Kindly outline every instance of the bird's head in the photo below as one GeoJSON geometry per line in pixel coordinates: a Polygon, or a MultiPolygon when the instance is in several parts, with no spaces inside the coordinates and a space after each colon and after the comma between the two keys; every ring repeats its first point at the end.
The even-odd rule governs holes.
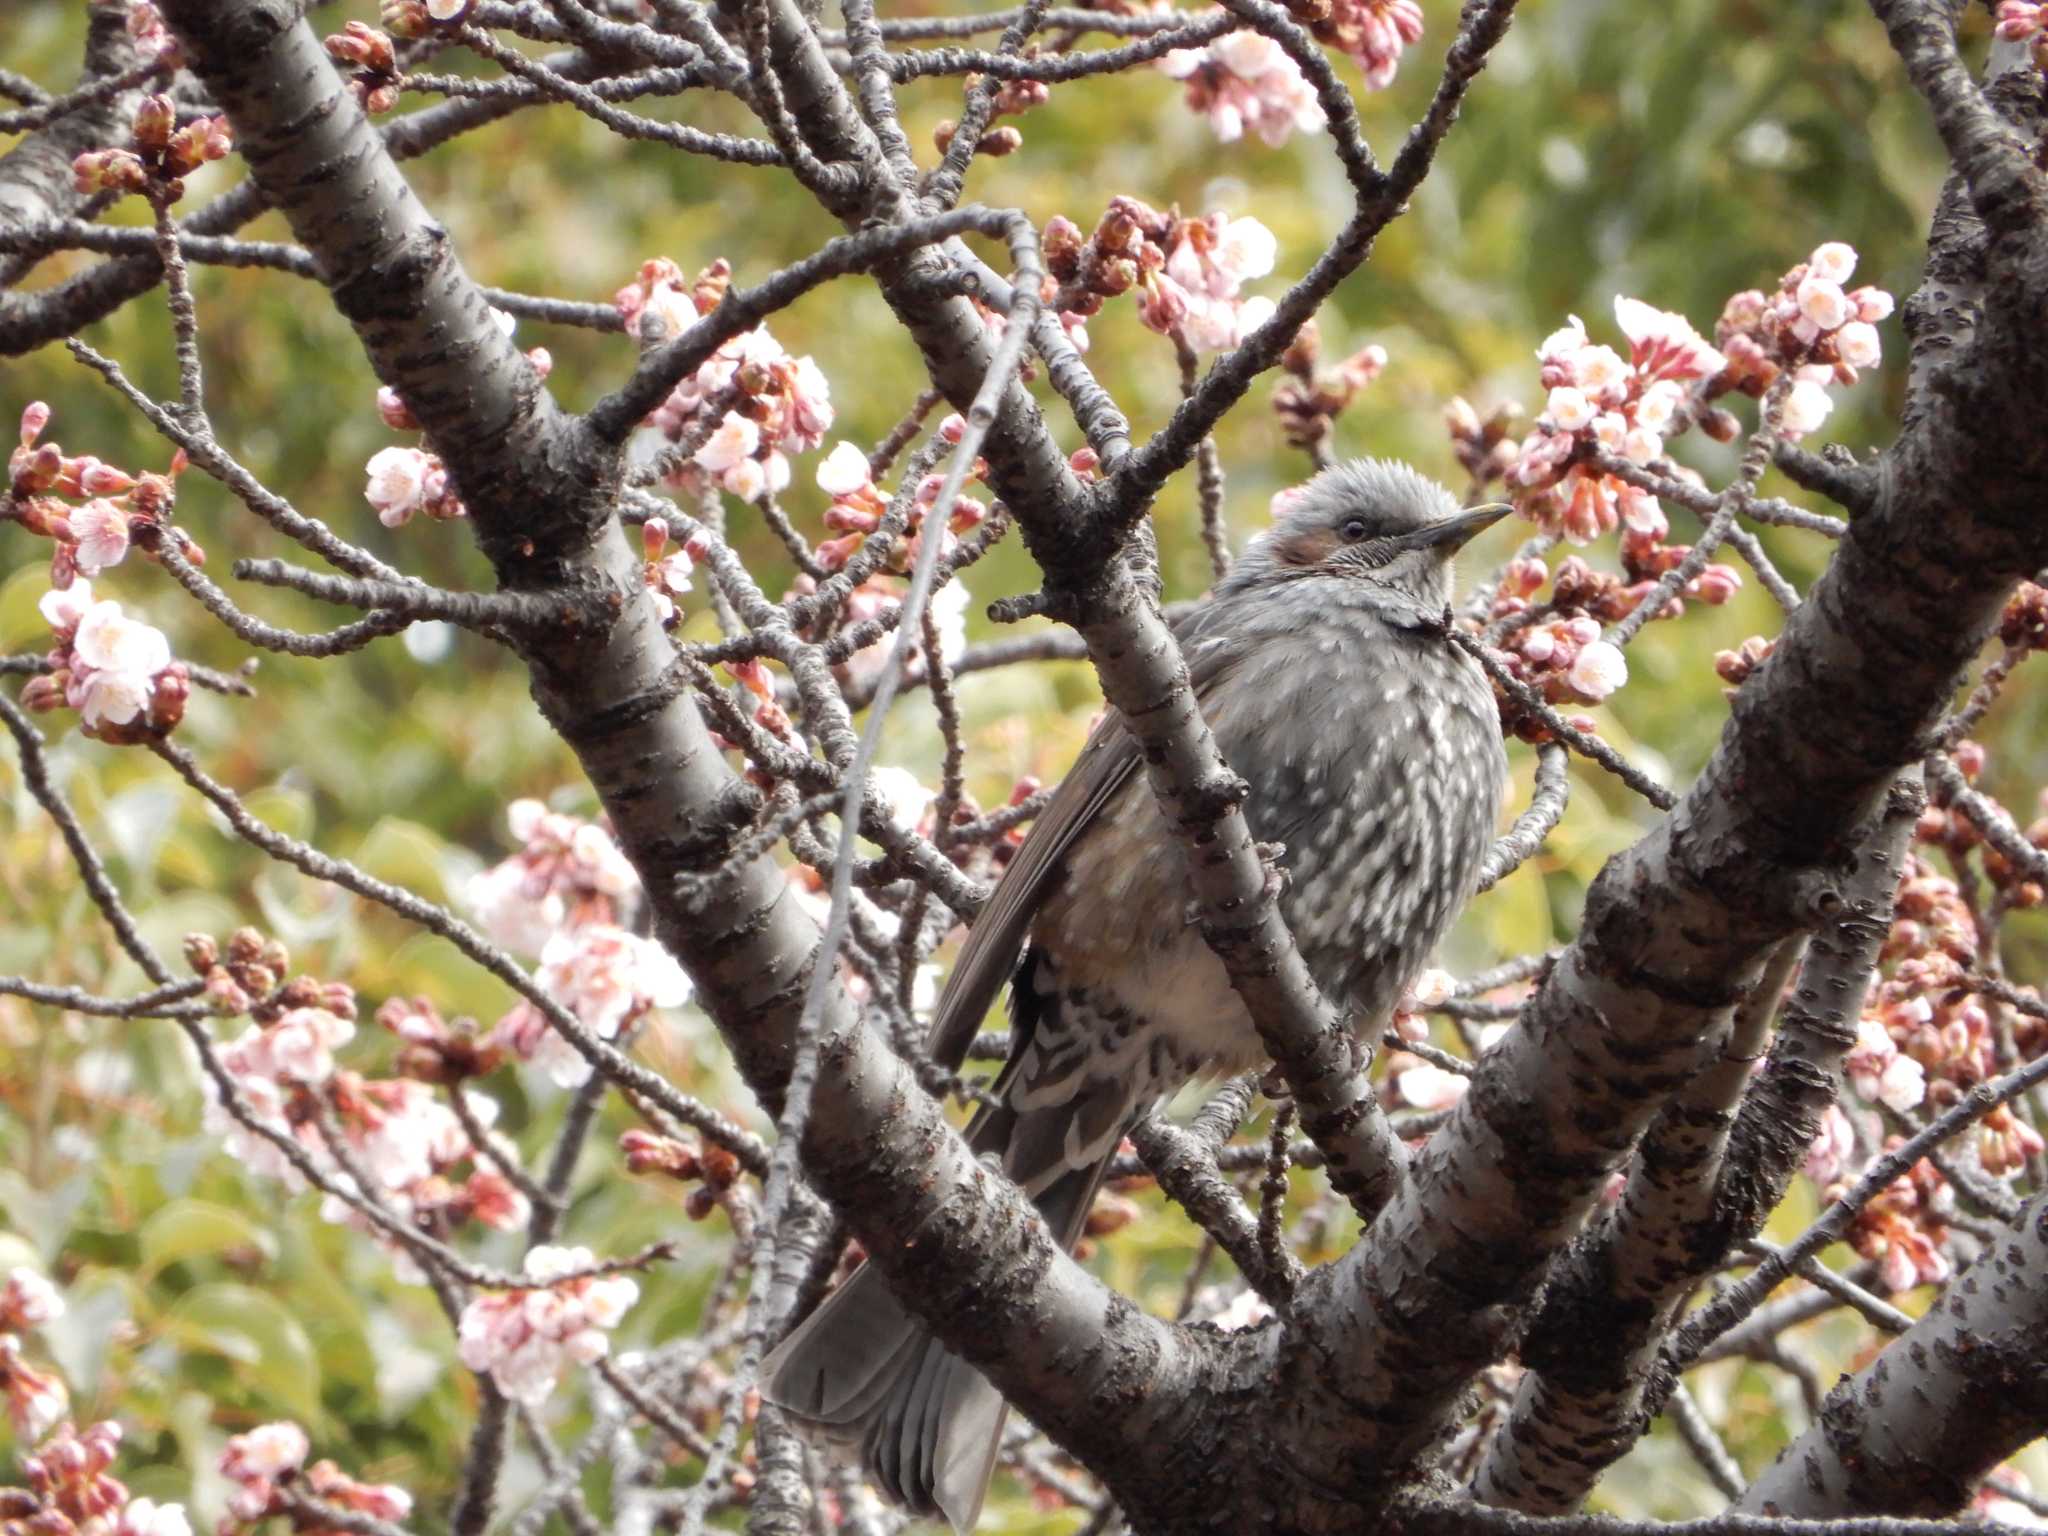
{"type": "Polygon", "coordinates": [[[1439,608],[1451,598],[1452,556],[1465,542],[1510,510],[1499,502],[1461,510],[1449,490],[1404,464],[1382,460],[1354,460],[1322,471],[1285,501],[1270,530],[1256,538],[1228,579],[1230,585],[1283,581],[1314,575],[1348,577],[1396,590],[1430,608],[1439,608]]]}

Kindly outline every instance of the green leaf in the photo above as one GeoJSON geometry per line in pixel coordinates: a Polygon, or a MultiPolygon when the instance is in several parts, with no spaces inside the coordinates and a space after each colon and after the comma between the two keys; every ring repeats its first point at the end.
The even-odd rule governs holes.
{"type": "Polygon", "coordinates": [[[150,1276],[170,1265],[198,1256],[255,1248],[267,1258],[275,1257],[275,1238],[245,1215],[228,1207],[199,1199],[178,1199],[150,1216],[139,1235],[141,1267],[150,1276]]]}
{"type": "Polygon", "coordinates": [[[263,1410],[281,1410],[309,1425],[320,1413],[320,1366],[305,1329],[278,1301],[260,1291],[234,1283],[216,1283],[199,1286],[181,1297],[164,1320],[163,1333],[186,1350],[209,1352],[225,1357],[263,1410]]]}
{"type": "Polygon", "coordinates": [[[449,897],[445,879],[450,854],[443,840],[418,823],[387,816],[378,821],[358,846],[353,861],[378,878],[414,891],[429,901],[445,902],[449,897]]]}

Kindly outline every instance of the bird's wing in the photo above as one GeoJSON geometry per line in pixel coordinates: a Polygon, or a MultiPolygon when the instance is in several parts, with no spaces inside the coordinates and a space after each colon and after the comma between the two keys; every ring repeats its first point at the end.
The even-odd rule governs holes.
{"type": "MultiPolygon", "coordinates": [[[[932,1060],[956,1071],[997,994],[1014,973],[1032,921],[1049,884],[1057,878],[1065,855],[1141,763],[1140,749],[1117,711],[1110,709],[1096,727],[1074,765],[1036,821],[977,919],[940,999],[927,1042],[932,1060]]],[[[1229,668],[1231,648],[1204,636],[1214,628],[1215,603],[1208,603],[1180,615],[1174,627],[1182,644],[1198,700],[1203,698],[1229,668]]]]}
{"type": "Polygon", "coordinates": [[[934,1060],[956,1071],[998,992],[1011,976],[1043,894],[1057,874],[1064,855],[1110,797],[1123,785],[1141,762],[1136,744],[1114,710],[1100,722],[1072,768],[1038,818],[975,921],[939,1003],[927,1044],[934,1060]]]}

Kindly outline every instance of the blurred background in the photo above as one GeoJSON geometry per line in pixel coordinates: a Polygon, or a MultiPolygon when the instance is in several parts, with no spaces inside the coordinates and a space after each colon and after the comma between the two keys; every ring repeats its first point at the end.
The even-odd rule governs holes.
{"type": "MultiPolygon", "coordinates": [[[[1611,344],[1616,293],[1682,312],[1707,334],[1730,293],[1774,283],[1821,240],[1846,240],[1862,255],[1855,281],[1911,292],[1943,161],[1880,29],[1861,8],[1817,0],[1671,0],[1650,10],[1616,0],[1526,5],[1409,211],[1322,313],[1325,357],[1380,344],[1390,362],[1337,426],[1338,453],[1394,455],[1461,485],[1441,418],[1449,397],[1541,407],[1533,349],[1571,313],[1611,344]]],[[[169,1025],[83,1019],[0,1000],[0,1266],[30,1260],[65,1282],[73,1309],[50,1333],[81,1418],[120,1417],[131,1488],[219,1513],[215,1457],[226,1434],[289,1415],[353,1472],[413,1489],[421,1531],[443,1522],[475,1393],[427,1292],[396,1280],[386,1255],[228,1160],[200,1126],[201,1098],[186,1048],[169,1025]]],[[[573,758],[536,717],[518,664],[477,638],[428,628],[336,663],[263,656],[253,700],[196,693],[179,737],[272,823],[442,901],[511,849],[503,811],[519,795],[591,813],[573,758]]],[[[601,303],[656,255],[692,272],[721,256],[750,284],[839,231],[787,177],[620,141],[566,108],[524,112],[409,164],[407,174],[482,282],[601,303]]],[[[349,1064],[371,1072],[391,1046],[367,1017],[387,996],[425,994],[446,1014],[495,1019],[509,995],[435,939],[255,856],[145,754],[86,741],[58,714],[56,766],[152,937],[175,954],[180,935],[256,923],[293,946],[295,968],[353,983],[366,1008],[349,1064]]],[[[466,589],[490,579],[462,524],[382,528],[363,499],[364,461],[387,442],[367,365],[319,287],[273,272],[196,269],[209,402],[224,445],[302,510],[429,582],[466,589]]],[[[967,196],[1092,228],[1110,196],[1257,216],[1280,238],[1279,270],[1253,288],[1276,296],[1332,236],[1349,193],[1322,140],[1222,145],[1162,72],[1069,86],[1022,119],[1023,151],[976,164],[967,196]]],[[[1711,750],[1726,715],[1713,653],[1777,628],[1777,611],[1751,579],[1733,602],[1651,627],[1629,652],[1631,682],[1598,713],[1603,733],[1664,782],[1683,787],[1711,750]]],[[[114,950],[9,755],[0,755],[0,971],[118,993],[140,980],[114,950]]],[[[1586,882],[1655,814],[1609,779],[1575,769],[1573,804],[1542,856],[1476,903],[1441,961],[1458,973],[1570,938],[1586,882]]],[[[611,1253],[682,1232],[683,1257],[646,1279],[620,1348],[687,1331],[725,1248],[724,1215],[690,1226],[678,1187],[626,1176],[612,1148],[623,1116],[588,1151],[568,1238],[611,1253]]],[[[838,438],[872,446],[923,385],[918,359],[870,284],[842,279],[770,322],[790,352],[812,354],[832,384],[838,438]]],[[[963,679],[971,792],[992,807],[1024,776],[1059,777],[1100,704],[1086,666],[1052,663],[963,679]]],[[[50,438],[133,471],[163,468],[169,448],[58,346],[0,364],[0,417],[49,401],[50,438]]],[[[1091,322],[1090,363],[1144,435],[1163,421],[1180,392],[1172,347],[1119,302],[1091,322]]],[[[1270,384],[1257,388],[1219,435],[1235,543],[1264,526],[1269,496],[1308,473],[1269,409],[1270,384]]],[[[1121,1289],[1171,1310],[1195,1244],[1190,1225],[1151,1196],[1092,1260],[1121,1289]]],[[[1732,1363],[1697,1379],[1752,1473],[1804,1422],[1787,1376],[1732,1363]]],[[[1661,1426],[1603,1485],[1599,1506],[1627,1514],[1698,1515],[1719,1501],[1661,1426]]],[[[138,558],[96,585],[168,632],[179,656],[232,670],[247,651],[138,558]]],[[[0,63],[58,91],[76,79],[83,6],[14,0],[0,35],[0,63]]],[[[1987,723],[1988,787],[2029,820],[2048,734],[2041,695],[2012,689],[1987,723]]],[[[1452,0],[1423,0],[1429,30],[1389,89],[1359,97],[1367,137],[1384,160],[1427,98],[1456,17],[1452,0]]],[[[552,390],[578,410],[625,377],[634,355],[626,337],[523,323],[518,340],[553,352],[552,390]]],[[[708,1025],[688,1011],[658,1020],[643,1057],[709,1101],[752,1115],[708,1025]]],[[[42,650],[47,543],[0,526],[0,654],[42,650]]],[[[223,574],[236,557],[294,555],[201,475],[182,480],[177,515],[223,574]]],[[[85,333],[153,393],[176,391],[162,292],[132,303],[85,333]]],[[[1846,394],[1822,436],[1864,450],[1889,439],[1904,351],[1896,319],[1883,326],[1888,363],[1846,394]]],[[[1156,508],[1169,598],[1197,596],[1209,579],[1186,474],[1156,508]]],[[[564,1098],[545,1078],[508,1067],[487,1083],[528,1151],[545,1147],[564,1098]]],[[[982,608],[1035,582],[1014,537],[968,574],[970,639],[998,634],[982,608]]],[[[898,705],[885,757],[934,778],[939,740],[921,694],[898,705]]],[[[958,113],[959,81],[931,78],[903,90],[907,124],[927,164],[934,125],[958,113]]],[[[793,574],[780,544],[737,504],[733,536],[772,597],[793,574]]],[[[1003,1481],[988,1529],[1064,1531],[1079,1523],[1003,1481]]],[[[279,624],[322,629],[348,616],[280,593],[236,587],[239,602],[279,624]]],[[[1817,535],[1767,529],[1764,544],[1802,590],[1830,552],[1817,535]]],[[[747,127],[736,103],[709,95],[639,109],[713,128],[747,127]]],[[[826,499],[810,479],[821,454],[800,457],[785,505],[815,538],[826,499]]],[[[2015,974],[2037,979],[2048,927],[2026,916],[2007,925],[2015,974]]],[[[1811,1335],[1824,1368],[1848,1364],[1869,1340],[1840,1321],[1811,1335]]],[[[1676,450],[1718,485],[1734,457],[1693,433],[1676,450]]],[[[188,182],[187,214],[244,173],[233,156],[188,182]]],[[[1468,572],[1490,570],[1527,530],[1511,520],[1466,557],[1468,572]]],[[[315,10],[321,32],[377,12],[353,2],[315,10]]],[[[28,286],[50,283],[97,258],[43,262],[28,286]]],[[[1779,1222],[1798,1224],[1812,1205],[1803,1182],[1779,1222]]],[[[580,1411],[565,1391],[549,1407],[572,1433],[580,1411]]],[[[517,1243],[502,1236],[480,1251],[516,1264],[517,1243]]],[[[1531,756],[1513,746],[1519,792],[1526,798],[1531,756]]],[[[890,0],[884,16],[920,14],[924,0],[890,0]]],[[[697,593],[686,632],[712,634],[697,593]]],[[[275,215],[243,234],[289,239],[275,215]]],[[[1612,537],[1583,553],[1613,569],[1612,537]]],[[[1669,507],[1676,542],[1696,525],[1669,507]]],[[[472,67],[452,49],[433,68],[472,67]]]]}

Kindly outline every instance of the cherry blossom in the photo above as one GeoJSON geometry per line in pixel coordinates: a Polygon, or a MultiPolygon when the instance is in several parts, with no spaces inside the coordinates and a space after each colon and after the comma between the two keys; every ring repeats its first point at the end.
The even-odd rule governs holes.
{"type": "MultiPolygon", "coordinates": [[[[689,978],[661,944],[609,924],[591,923],[559,931],[544,945],[536,978],[544,990],[601,1039],[615,1039],[625,1025],[651,1008],[679,1008],[694,994],[689,978]]],[[[501,1019],[491,1041],[513,1055],[541,1066],[558,1085],[571,1088],[589,1080],[592,1064],[555,1030],[533,1004],[522,1001],[501,1019]]]]}
{"type": "Polygon", "coordinates": [[[228,1441],[219,1460],[218,1469],[230,1479],[245,1483],[260,1479],[273,1481],[299,1470],[310,1450],[310,1442],[304,1430],[292,1421],[278,1421],[259,1426],[228,1441]]]}
{"type": "Polygon", "coordinates": [[[1918,1107],[1926,1096],[1925,1072],[1920,1062],[1899,1052],[1885,1023],[1866,1013],[1859,1021],[1857,1043],[1844,1064],[1849,1080],[1861,1096],[1901,1112],[1918,1107]]]}
{"type": "Polygon", "coordinates": [[[1624,685],[1628,676],[1626,662],[1619,648],[1604,641],[1597,640],[1583,646],[1565,674],[1567,682],[1586,702],[1599,702],[1624,685]]]}
{"type": "Polygon", "coordinates": [[[189,1518],[182,1504],[161,1503],[145,1496],[131,1501],[123,1511],[114,1528],[113,1536],[193,1536],[189,1518]]]}
{"type": "Polygon", "coordinates": [[[1470,1086],[1470,1078],[1426,1062],[1395,1071],[1392,1075],[1396,1090],[1406,1104],[1419,1109],[1436,1110],[1448,1108],[1460,1100],[1470,1086]]]}
{"type": "Polygon", "coordinates": [[[1425,19],[1418,0],[1334,0],[1327,17],[1314,25],[1315,36],[1352,56],[1359,64],[1368,88],[1383,89],[1393,81],[1403,52],[1422,37],[1425,19]]]}
{"type": "Polygon", "coordinates": [[[50,576],[55,587],[66,588],[80,575],[91,577],[123,560],[131,547],[140,544],[153,560],[159,538],[170,540],[179,554],[195,565],[204,565],[204,550],[168,521],[175,501],[175,481],[187,465],[183,449],[176,451],[167,472],[133,475],[90,455],[67,456],[57,443],[39,441],[52,416],[48,404],[36,400],[23,409],[18,446],[10,451],[7,514],[29,532],[54,541],[50,576]],[[65,498],[79,500],[78,506],[66,506],[65,498]]]}
{"type": "Polygon", "coordinates": [[[184,664],[173,660],[167,638],[153,627],[124,615],[118,601],[94,599],[89,583],[80,580],[63,589],[47,593],[37,606],[59,642],[50,655],[51,671],[30,681],[21,698],[34,711],[66,706],[78,710],[85,733],[112,742],[132,742],[169,731],[181,719],[189,689],[189,673],[184,664]]]}
{"type": "MultiPolygon", "coordinates": [[[[943,653],[957,658],[965,647],[965,616],[970,596],[964,584],[956,578],[932,593],[930,611],[937,629],[943,653]]],[[[850,625],[900,609],[902,584],[889,578],[875,577],[849,595],[846,608],[846,623],[850,625]]],[[[844,664],[850,681],[860,691],[872,690],[887,664],[896,639],[892,632],[854,653],[844,664]]],[[[922,645],[914,645],[909,655],[913,664],[921,655],[922,645]]]]}
{"type": "Polygon", "coordinates": [[[64,1315],[65,1305],[62,1296],[50,1282],[32,1269],[18,1266],[10,1270],[4,1287],[0,1287],[0,1331],[22,1331],[37,1328],[64,1315]]]}
{"type": "Polygon", "coordinates": [[[73,560],[82,575],[92,577],[122,561],[130,546],[130,515],[114,501],[96,497],[70,512],[67,521],[76,544],[73,560]]]}
{"type": "Polygon", "coordinates": [[[1616,323],[1631,345],[1627,360],[1610,347],[1592,342],[1578,316],[1546,338],[1537,351],[1541,381],[1547,391],[1545,410],[1504,473],[1522,511],[1582,544],[1624,523],[1641,533],[1662,535],[1666,524],[1653,496],[1584,462],[1596,449],[1643,464],[1656,460],[1686,397],[1686,384],[1718,375],[1726,362],[1681,315],[1658,310],[1639,300],[1622,295],[1613,302],[1616,323]]]}
{"type": "Polygon", "coordinates": [[[1779,430],[1795,439],[1819,429],[1833,408],[1827,386],[1854,382],[1861,370],[1879,365],[1883,353],[1877,325],[1893,314],[1894,300],[1888,292],[1872,286],[1846,289],[1859,259],[1853,248],[1842,242],[1827,242],[1816,248],[1806,260],[1786,272],[1771,295],[1751,289],[1729,299],[1715,332],[1729,362],[1722,386],[1762,398],[1788,369],[1793,378],[1779,411],[1779,430]]]}
{"type": "Polygon", "coordinates": [[[1187,107],[1206,116],[1220,141],[1235,142],[1249,129],[1268,145],[1278,147],[1295,131],[1315,132],[1327,121],[1312,87],[1277,41],[1248,30],[1229,33],[1203,49],[1176,49],[1158,61],[1158,67],[1172,77],[1186,81],[1187,107]]]}
{"type": "Polygon", "coordinates": [[[585,1275],[567,1280],[559,1277],[594,1267],[595,1259],[587,1248],[536,1246],[527,1255],[523,1272],[537,1283],[534,1287],[481,1294],[466,1305],[458,1322],[458,1355],[466,1367],[489,1375],[501,1393],[530,1407],[546,1400],[567,1364],[590,1364],[609,1352],[609,1335],[638,1297],[637,1283],[623,1275],[585,1275]]]}
{"type": "Polygon", "coordinates": [[[469,905],[494,941],[523,954],[538,955],[558,929],[584,922],[611,922],[640,888],[637,874],[603,826],[549,810],[541,801],[521,798],[507,807],[507,824],[522,850],[470,880],[465,893],[469,905]]]}
{"type": "Polygon", "coordinates": [[[416,448],[392,446],[380,450],[368,461],[365,497],[386,527],[402,527],[420,512],[439,521],[466,516],[466,509],[452,491],[445,468],[437,456],[416,448]]]}
{"type": "Polygon", "coordinates": [[[1201,220],[1181,220],[1168,247],[1163,270],[1147,274],[1148,293],[1139,315],[1150,328],[1169,334],[1179,333],[1196,351],[1223,350],[1234,347],[1273,312],[1270,300],[1240,297],[1241,284],[1272,272],[1277,254],[1277,240],[1259,220],[1216,213],[1201,220]]]}
{"type": "MultiPolygon", "coordinates": [[[[707,481],[748,501],[786,489],[792,477],[787,455],[816,449],[834,420],[829,384],[813,357],[790,355],[763,324],[725,341],[650,414],[646,423],[670,442],[692,444],[687,462],[668,476],[671,486],[690,490],[707,481]]],[[[649,341],[674,337],[717,305],[729,285],[731,265],[720,259],[686,285],[675,263],[659,259],[643,264],[639,281],[620,290],[614,300],[629,328],[649,341]]]]}
{"type": "Polygon", "coordinates": [[[62,1536],[101,1530],[130,1504],[128,1489],[109,1473],[123,1437],[119,1423],[101,1420],[80,1432],[68,1423],[60,1424],[19,1463],[25,1484],[40,1508],[35,1511],[34,1529],[62,1536]]]}
{"type": "Polygon", "coordinates": [[[61,1419],[69,1406],[68,1390],[60,1377],[32,1366],[23,1358],[21,1342],[13,1333],[0,1333],[0,1393],[4,1393],[9,1419],[18,1442],[29,1445],[37,1441],[61,1419]]]}

